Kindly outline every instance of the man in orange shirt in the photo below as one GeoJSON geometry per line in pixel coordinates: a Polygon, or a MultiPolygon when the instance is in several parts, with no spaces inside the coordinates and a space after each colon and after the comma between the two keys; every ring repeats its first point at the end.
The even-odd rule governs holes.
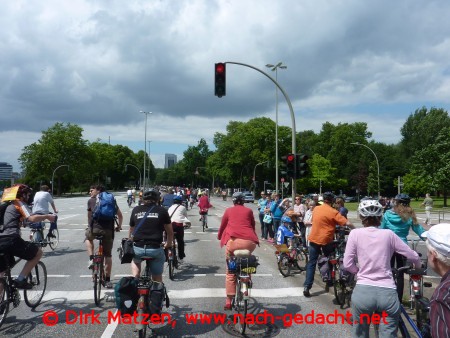
{"type": "Polygon", "coordinates": [[[335,229],[336,225],[347,226],[354,230],[353,224],[340,214],[338,210],[334,209],[332,206],[335,196],[329,192],[323,193],[323,204],[315,207],[312,217],[312,226],[310,234],[307,240],[309,241],[309,260],[306,269],[306,276],[304,284],[304,289],[303,293],[305,297],[310,297],[310,290],[314,281],[314,276],[318,258],[322,251],[324,255],[329,255],[333,250],[332,243],[334,239],[335,229]]]}

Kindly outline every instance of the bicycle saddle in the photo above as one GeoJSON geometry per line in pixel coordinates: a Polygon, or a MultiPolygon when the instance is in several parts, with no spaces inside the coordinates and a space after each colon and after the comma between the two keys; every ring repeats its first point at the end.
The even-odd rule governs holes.
{"type": "Polygon", "coordinates": [[[96,238],[94,239],[101,240],[102,240],[104,236],[102,235],[98,235],[94,237],[96,238]]]}
{"type": "Polygon", "coordinates": [[[252,253],[248,250],[246,249],[241,249],[239,250],[235,250],[233,254],[235,254],[233,255],[237,257],[250,256],[251,254],[252,253]]]}

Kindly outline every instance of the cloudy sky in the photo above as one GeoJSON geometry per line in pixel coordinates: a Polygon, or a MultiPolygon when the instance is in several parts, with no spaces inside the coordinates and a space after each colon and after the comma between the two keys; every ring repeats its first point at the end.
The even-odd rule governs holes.
{"type": "MultiPolygon", "coordinates": [[[[15,171],[20,170],[17,159],[23,147],[39,140],[42,131],[59,122],[79,124],[84,130],[84,138],[125,145],[136,151],[144,148],[144,111],[149,111],[147,138],[150,142],[150,156],[158,168],[163,166],[165,153],[181,155],[188,145],[195,145],[202,136],[211,146],[214,132],[224,132],[229,120],[247,121],[260,115],[275,119],[275,86],[262,74],[250,68],[232,64],[227,64],[227,95],[220,99],[213,95],[214,63],[231,61],[248,64],[276,76],[265,65],[281,62],[288,67],[278,71],[278,80],[290,97],[295,114],[297,131],[310,130],[319,131],[324,122],[340,123],[367,122],[374,140],[392,144],[401,140],[400,129],[408,116],[422,106],[450,109],[450,2],[446,0],[382,0],[372,1],[350,0],[149,0],[68,1],[53,0],[2,1],[0,15],[0,145],[0,162],[12,163],[15,171]]],[[[290,112],[284,100],[280,95],[279,124],[291,126],[290,112]]]]}

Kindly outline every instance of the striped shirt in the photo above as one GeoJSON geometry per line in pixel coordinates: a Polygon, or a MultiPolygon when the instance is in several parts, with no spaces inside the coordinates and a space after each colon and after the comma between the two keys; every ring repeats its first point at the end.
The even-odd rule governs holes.
{"type": "Polygon", "coordinates": [[[450,337],[450,269],[442,278],[440,283],[437,288],[436,288],[430,301],[430,319],[431,325],[432,337],[450,337]]]}

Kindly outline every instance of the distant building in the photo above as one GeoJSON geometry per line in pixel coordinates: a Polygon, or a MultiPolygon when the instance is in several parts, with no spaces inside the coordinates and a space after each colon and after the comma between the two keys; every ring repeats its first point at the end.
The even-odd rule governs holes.
{"type": "Polygon", "coordinates": [[[5,162],[0,162],[0,181],[7,180],[11,180],[12,176],[12,169],[13,169],[12,165],[9,164],[5,162]]]}
{"type": "Polygon", "coordinates": [[[165,154],[165,164],[164,168],[169,168],[173,166],[177,163],[177,156],[174,154],[165,154]]]}

